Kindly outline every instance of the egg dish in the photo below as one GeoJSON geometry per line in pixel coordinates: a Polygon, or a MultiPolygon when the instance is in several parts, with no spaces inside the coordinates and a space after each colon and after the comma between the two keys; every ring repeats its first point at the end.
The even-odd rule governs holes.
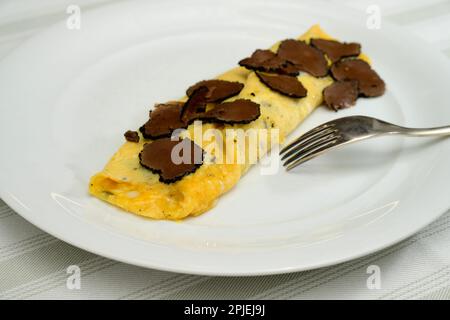
{"type": "MultiPolygon", "coordinates": [[[[277,43],[268,50],[257,50],[252,57],[242,60],[241,66],[232,69],[215,78],[226,83],[242,84],[239,88],[225,88],[227,92],[236,91],[232,97],[223,96],[220,104],[212,105],[206,99],[212,95],[205,90],[203,97],[205,103],[202,111],[195,110],[199,114],[196,119],[205,120],[200,130],[215,129],[223,132],[227,129],[264,129],[268,140],[272,139],[271,130],[277,130],[277,143],[281,143],[309,114],[323,102],[324,90],[336,81],[329,72],[331,65],[349,57],[368,64],[368,58],[359,52],[359,48],[350,48],[339,47],[339,54],[325,54],[329,46],[333,46],[333,39],[316,24],[297,39],[277,43]],[[291,54],[294,46],[310,46],[311,39],[321,39],[330,41],[318,42],[313,52],[322,52],[326,62],[325,67],[315,62],[301,66],[301,61],[297,62],[291,54]],[[249,108],[248,119],[239,114],[225,114],[232,107],[239,109],[249,108]],[[279,54],[270,61],[261,56],[271,56],[270,51],[279,54]],[[223,109],[220,113],[213,110],[219,107],[223,109]],[[286,59],[280,64],[276,59],[286,59]],[[347,54],[344,50],[357,52],[347,54]]],[[[218,152],[228,153],[231,149],[227,144],[227,150],[215,150],[205,153],[205,158],[210,159],[197,166],[193,166],[184,173],[171,180],[162,180],[161,169],[152,169],[153,159],[144,158],[152,156],[149,146],[159,140],[164,148],[162,139],[169,139],[160,127],[152,127],[141,127],[140,131],[126,133],[127,140],[112,157],[102,171],[92,176],[89,186],[89,192],[96,197],[129,212],[154,219],[178,220],[191,216],[197,216],[211,209],[216,203],[219,197],[231,189],[252,165],[251,156],[247,154],[243,162],[220,163],[213,160],[219,156],[218,152]]],[[[194,132],[196,122],[188,122],[190,115],[186,110],[186,104],[193,104],[194,94],[200,98],[203,86],[200,82],[187,96],[156,109],[150,116],[155,122],[162,110],[166,118],[179,111],[187,120],[178,126],[185,128],[184,135],[194,132]]],[[[349,103],[333,100],[330,104],[336,110],[349,103]]],[[[191,134],[191,139],[200,147],[206,150],[205,141],[199,141],[191,134]]],[[[234,157],[239,157],[239,146],[232,146],[234,157]]],[[[259,152],[253,158],[260,159],[265,152],[259,152]]],[[[336,97],[334,93],[340,89],[336,87],[329,99],[336,97]]],[[[153,146],[158,151],[156,142],[153,146]]],[[[351,79],[343,79],[350,83],[351,79]]]]}

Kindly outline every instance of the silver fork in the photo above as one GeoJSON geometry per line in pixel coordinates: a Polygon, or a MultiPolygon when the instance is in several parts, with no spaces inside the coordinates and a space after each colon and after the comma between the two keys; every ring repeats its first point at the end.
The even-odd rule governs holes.
{"type": "Polygon", "coordinates": [[[286,160],[283,164],[288,171],[297,166],[326,152],[340,146],[378,136],[399,134],[410,136],[441,136],[450,135],[450,126],[431,128],[423,128],[419,129],[402,127],[378,119],[365,116],[349,116],[330,121],[318,126],[307,132],[282,149],[280,152],[281,160],[286,160]]]}

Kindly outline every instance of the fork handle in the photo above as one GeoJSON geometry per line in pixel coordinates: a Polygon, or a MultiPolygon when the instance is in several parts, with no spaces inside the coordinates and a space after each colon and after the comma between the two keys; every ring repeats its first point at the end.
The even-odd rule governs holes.
{"type": "Polygon", "coordinates": [[[419,128],[421,129],[402,127],[397,127],[392,130],[391,133],[396,134],[400,134],[410,136],[443,136],[450,135],[450,126],[442,126],[444,127],[426,128],[419,128]]]}

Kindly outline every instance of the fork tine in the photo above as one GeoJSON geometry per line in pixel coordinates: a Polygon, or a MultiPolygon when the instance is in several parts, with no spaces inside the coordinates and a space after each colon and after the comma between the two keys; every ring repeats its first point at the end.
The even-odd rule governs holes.
{"type": "Polygon", "coordinates": [[[288,165],[284,164],[285,168],[286,166],[286,171],[289,171],[297,166],[306,162],[324,153],[330,149],[335,147],[340,144],[336,144],[336,140],[335,140],[324,144],[324,145],[309,152],[304,154],[296,159],[296,160],[292,162],[288,165]]]}
{"type": "Polygon", "coordinates": [[[337,145],[332,145],[336,142],[331,142],[330,145],[326,145],[318,149],[314,150],[307,155],[305,155],[296,160],[286,167],[286,170],[289,171],[294,168],[301,164],[306,162],[322,154],[328,150],[336,146],[337,145]]]}
{"type": "Polygon", "coordinates": [[[330,127],[332,126],[328,124],[324,124],[319,126],[318,126],[308,131],[304,134],[283,148],[281,150],[279,154],[281,155],[299,143],[300,143],[305,140],[312,137],[315,134],[317,134],[330,127]]]}
{"type": "Polygon", "coordinates": [[[337,130],[332,128],[328,128],[326,129],[321,131],[313,135],[309,138],[300,140],[295,146],[293,146],[286,152],[282,155],[281,160],[283,160],[290,157],[291,155],[308,147],[319,142],[325,138],[333,134],[337,133],[337,130]]]}
{"type": "Polygon", "coordinates": [[[308,155],[316,150],[326,146],[327,147],[334,144],[338,139],[340,137],[334,134],[332,134],[312,145],[308,146],[308,147],[298,151],[292,155],[289,159],[285,161],[283,165],[288,167],[291,163],[295,162],[300,159],[308,155]]]}

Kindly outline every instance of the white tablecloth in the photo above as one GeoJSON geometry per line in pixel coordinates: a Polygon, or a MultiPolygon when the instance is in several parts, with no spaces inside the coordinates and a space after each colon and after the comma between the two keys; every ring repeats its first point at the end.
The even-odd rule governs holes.
{"type": "MultiPolygon", "coordinates": [[[[419,298],[450,299],[450,211],[444,213],[442,217],[412,237],[387,249],[363,258],[331,267],[305,272],[273,276],[238,278],[228,278],[185,275],[135,267],[100,257],[69,245],[43,232],[27,222],[0,200],[0,298],[7,299],[168,299],[209,299],[226,298],[259,299],[415,299],[419,298]],[[68,290],[66,268],[71,265],[78,265],[81,270],[81,289],[68,290]],[[379,269],[379,287],[367,285],[370,268],[379,269]]],[[[450,0],[349,0],[335,2],[353,7],[365,14],[369,5],[379,5],[383,19],[407,29],[427,41],[450,58],[450,0]]],[[[13,0],[0,2],[0,58],[6,55],[23,41],[53,22],[66,17],[66,7],[71,4],[81,5],[83,11],[98,7],[113,1],[103,0],[60,0],[32,2],[27,0],[13,0]]]]}

